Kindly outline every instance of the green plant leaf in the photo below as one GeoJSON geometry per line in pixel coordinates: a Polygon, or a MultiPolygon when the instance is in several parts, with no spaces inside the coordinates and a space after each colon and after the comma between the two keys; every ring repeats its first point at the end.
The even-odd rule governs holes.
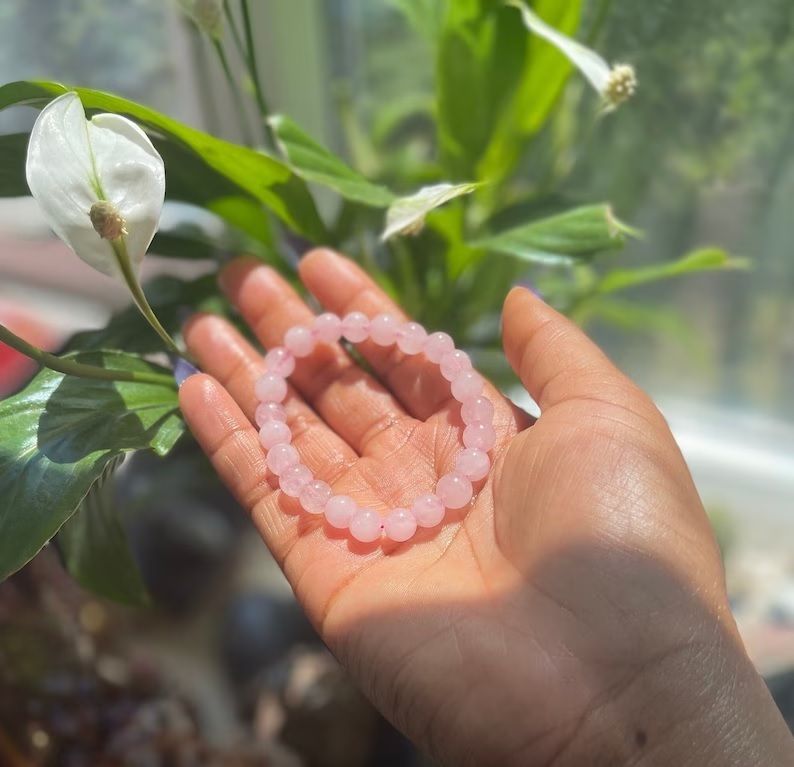
{"type": "MultiPolygon", "coordinates": [[[[144,289],[150,304],[166,331],[174,338],[180,334],[182,324],[188,315],[195,312],[207,312],[227,316],[232,314],[228,303],[221,295],[214,275],[207,275],[188,282],[169,276],[161,276],[145,284],[144,289]]],[[[97,330],[80,332],[72,337],[65,347],[70,350],[117,349],[139,354],[151,354],[162,350],[162,342],[135,306],[131,306],[113,316],[105,327],[97,330]]]]}
{"type": "MultiPolygon", "coordinates": [[[[0,534],[0,580],[24,565],[50,540],[77,508],[110,461],[129,450],[150,449],[161,455],[168,453],[185,429],[178,411],[176,386],[76,378],[43,368],[21,392],[0,402],[0,534]]],[[[131,355],[117,352],[96,352],[67,355],[69,359],[109,368],[138,371],[167,372],[163,368],[131,355]]]]}
{"type": "Polygon", "coordinates": [[[130,550],[125,532],[115,507],[113,493],[113,474],[122,459],[118,457],[108,463],[102,474],[93,485],[77,510],[59,530],[56,540],[67,570],[82,587],[102,597],[127,605],[140,606],[149,604],[149,597],[136,562],[130,550]]]}
{"type": "MultiPolygon", "coordinates": [[[[70,88],[54,82],[42,81],[18,81],[0,87],[0,110],[13,105],[24,105],[42,107],[54,97],[71,90],[77,92],[87,110],[110,112],[124,115],[136,121],[145,129],[154,132],[189,151],[182,154],[197,166],[204,165],[223,177],[238,190],[242,190],[261,202],[295,231],[314,241],[322,241],[327,233],[318,215],[312,198],[303,181],[294,175],[286,165],[264,153],[222,140],[172,119],[150,108],[108,93],[84,88],[70,88]]],[[[193,167],[184,174],[198,188],[193,167]]]]}
{"type": "Polygon", "coordinates": [[[605,275],[598,284],[596,289],[599,294],[613,293],[643,284],[699,272],[719,270],[744,269],[749,266],[746,260],[732,257],[723,250],[716,248],[703,248],[694,251],[674,261],[632,269],[616,269],[605,275]]]}
{"type": "Polygon", "coordinates": [[[384,241],[398,234],[416,234],[423,228],[426,216],[435,209],[456,198],[472,193],[479,186],[474,183],[466,183],[458,184],[443,183],[424,187],[414,194],[396,199],[388,208],[386,216],[386,225],[381,237],[384,241]]]}
{"type": "Polygon", "coordinates": [[[429,42],[434,43],[437,39],[441,31],[444,13],[444,0],[390,0],[391,4],[401,12],[417,33],[423,35],[429,42]]]}
{"type": "Polygon", "coordinates": [[[575,259],[589,258],[600,252],[622,248],[628,235],[637,236],[637,232],[618,220],[608,205],[603,204],[577,208],[567,212],[528,223],[476,241],[472,245],[496,252],[516,257],[529,262],[552,264],[569,262],[575,259]]]}
{"type": "Polygon", "coordinates": [[[269,122],[281,150],[295,172],[306,181],[317,183],[332,189],[346,199],[375,207],[387,207],[395,196],[385,187],[372,183],[348,166],[339,158],[309,136],[291,119],[282,115],[270,117],[269,122]]]}

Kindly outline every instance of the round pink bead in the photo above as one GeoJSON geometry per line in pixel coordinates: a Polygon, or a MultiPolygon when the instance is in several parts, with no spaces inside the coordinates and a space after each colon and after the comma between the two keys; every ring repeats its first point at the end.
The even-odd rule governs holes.
{"type": "Polygon", "coordinates": [[[476,448],[483,451],[488,452],[494,447],[496,440],[496,434],[493,427],[490,423],[474,422],[467,425],[463,432],[463,444],[468,448],[476,448]]]}
{"type": "Polygon", "coordinates": [[[396,542],[404,542],[408,540],[415,534],[417,527],[417,520],[408,509],[401,508],[397,508],[390,513],[383,522],[385,535],[390,539],[396,542]]]}
{"type": "Polygon", "coordinates": [[[284,347],[276,347],[267,352],[264,359],[265,369],[278,375],[285,378],[289,377],[295,371],[295,358],[291,352],[284,347]]]}
{"type": "Polygon", "coordinates": [[[466,425],[475,422],[492,423],[494,415],[494,406],[490,400],[483,396],[479,396],[471,399],[463,400],[461,407],[461,418],[466,425]]]}
{"type": "Polygon", "coordinates": [[[452,472],[441,477],[437,483],[436,492],[439,497],[446,508],[453,509],[463,508],[471,501],[473,494],[473,490],[471,482],[464,476],[456,472],[452,472]]]}
{"type": "Polygon", "coordinates": [[[437,525],[442,521],[445,512],[444,505],[439,497],[433,494],[425,494],[417,498],[412,505],[411,511],[419,526],[429,528],[437,525]]]}
{"type": "Polygon", "coordinates": [[[299,501],[304,510],[312,514],[323,514],[326,504],[332,496],[332,490],[329,484],[321,480],[315,479],[304,485],[299,494],[299,501]]]}
{"type": "Polygon", "coordinates": [[[284,443],[280,443],[269,449],[266,457],[266,461],[269,469],[276,475],[280,475],[290,467],[298,464],[300,460],[297,450],[290,444],[284,443]]]}
{"type": "Polygon", "coordinates": [[[284,340],[284,346],[296,357],[300,358],[305,357],[312,353],[316,343],[316,339],[309,328],[301,326],[296,326],[291,328],[285,333],[284,340]]]}
{"type": "Polygon", "coordinates": [[[456,349],[445,354],[441,359],[439,363],[441,373],[446,380],[452,381],[458,377],[461,373],[472,368],[471,360],[465,352],[456,349]]]}
{"type": "Polygon", "coordinates": [[[427,337],[427,332],[419,323],[413,322],[407,322],[398,328],[396,335],[396,341],[399,348],[406,354],[412,355],[417,354],[423,351],[427,337]]]}
{"type": "Polygon", "coordinates": [[[286,381],[283,377],[272,372],[267,372],[258,378],[255,384],[255,395],[257,399],[263,402],[281,402],[285,399],[287,392],[287,386],[286,381]]]}
{"type": "Polygon", "coordinates": [[[375,541],[380,538],[382,524],[380,516],[377,512],[369,509],[359,509],[354,515],[350,522],[350,531],[352,536],[360,542],[367,543],[375,541]]]}
{"type": "Polygon", "coordinates": [[[317,339],[326,343],[335,343],[341,338],[342,332],[342,320],[335,314],[328,312],[316,317],[313,322],[313,331],[317,339]]]}
{"type": "Polygon", "coordinates": [[[303,489],[313,478],[311,471],[304,464],[295,464],[285,469],[279,476],[279,485],[281,489],[286,495],[297,498],[303,489]]]}
{"type": "Polygon", "coordinates": [[[366,340],[369,334],[370,324],[369,318],[361,312],[351,312],[344,317],[342,321],[342,334],[345,339],[353,343],[358,343],[366,340]]]}
{"type": "Polygon", "coordinates": [[[444,355],[454,350],[454,342],[451,336],[444,332],[434,332],[428,336],[425,343],[424,352],[429,361],[439,363],[444,355]]]}
{"type": "Polygon", "coordinates": [[[261,427],[266,421],[279,421],[286,422],[287,418],[286,410],[282,404],[270,401],[272,402],[263,402],[258,405],[255,412],[255,421],[257,425],[261,427]]]}
{"type": "Polygon", "coordinates": [[[478,481],[486,477],[490,469],[490,460],[486,452],[476,448],[466,448],[459,453],[456,459],[455,468],[456,473],[460,473],[471,481],[478,481]]]}
{"type": "Polygon", "coordinates": [[[354,500],[348,496],[342,495],[335,495],[328,500],[324,510],[325,516],[330,525],[339,529],[344,529],[349,527],[350,523],[358,508],[354,500]]]}
{"type": "Polygon", "coordinates": [[[259,431],[259,438],[260,442],[264,448],[269,449],[280,443],[287,443],[291,442],[292,435],[290,430],[286,423],[279,421],[267,421],[261,427],[259,431]]]}
{"type": "Polygon", "coordinates": [[[454,398],[460,402],[475,398],[482,393],[484,382],[483,378],[475,370],[465,370],[451,381],[451,392],[454,398]]]}
{"type": "Polygon", "coordinates": [[[371,320],[370,325],[369,334],[374,343],[383,346],[387,346],[395,343],[397,330],[399,329],[400,324],[394,316],[386,314],[378,314],[371,320]]]}

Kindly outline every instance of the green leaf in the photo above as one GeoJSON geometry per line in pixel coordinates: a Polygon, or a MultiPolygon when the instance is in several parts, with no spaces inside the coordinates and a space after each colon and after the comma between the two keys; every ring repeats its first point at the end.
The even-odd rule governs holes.
{"type": "Polygon", "coordinates": [[[601,294],[612,293],[643,284],[699,272],[718,270],[743,269],[748,268],[748,263],[745,259],[732,258],[723,250],[716,248],[703,248],[694,251],[674,261],[652,265],[635,269],[621,269],[611,271],[601,279],[597,287],[597,292],[601,294]]]}
{"type": "Polygon", "coordinates": [[[474,183],[453,184],[447,183],[442,183],[422,188],[414,194],[396,199],[388,208],[386,218],[386,225],[381,237],[384,241],[398,234],[416,234],[423,228],[426,216],[433,210],[458,197],[472,193],[479,186],[474,183]]]}
{"type": "MultiPolygon", "coordinates": [[[[159,277],[145,284],[144,291],[151,306],[163,326],[172,337],[178,336],[186,316],[195,312],[206,312],[228,316],[231,312],[228,302],[220,295],[215,275],[206,275],[188,283],[172,276],[159,277]]],[[[131,306],[112,317],[105,327],[97,330],[78,333],[66,343],[69,350],[117,349],[139,354],[151,354],[162,350],[162,342],[135,306],[131,306]]]]}
{"type": "Polygon", "coordinates": [[[617,219],[608,204],[581,207],[561,214],[528,223],[476,241],[472,245],[532,262],[550,264],[570,262],[574,259],[589,258],[600,252],[622,248],[628,235],[637,235],[638,233],[617,219]]]}
{"type": "MultiPolygon", "coordinates": [[[[0,523],[0,580],[19,569],[41,549],[71,516],[109,463],[125,452],[148,448],[161,455],[167,454],[184,431],[184,424],[178,412],[176,386],[75,378],[43,368],[21,392],[0,402],[0,523]]],[[[69,359],[109,368],[137,371],[166,372],[163,368],[131,355],[117,352],[96,352],[67,355],[69,359]]]]}
{"type": "Polygon", "coordinates": [[[311,138],[291,119],[281,114],[270,118],[269,122],[281,150],[295,172],[305,180],[323,185],[333,190],[346,199],[375,207],[387,207],[395,196],[385,187],[372,183],[348,166],[339,158],[311,138]]]}
{"type": "Polygon", "coordinates": [[[0,197],[20,197],[29,196],[30,192],[25,177],[25,161],[29,135],[19,133],[17,134],[9,134],[0,136],[0,197]]]}
{"type": "Polygon", "coordinates": [[[405,17],[417,33],[426,37],[429,42],[434,43],[437,39],[441,31],[444,13],[444,0],[391,0],[391,4],[395,6],[405,17]]]}
{"type": "MultiPolygon", "coordinates": [[[[19,81],[0,87],[0,110],[12,105],[25,105],[42,107],[54,97],[72,90],[78,93],[87,110],[118,113],[133,119],[147,129],[190,151],[183,154],[186,160],[190,160],[195,168],[208,167],[231,183],[236,189],[244,191],[265,205],[295,231],[314,241],[321,241],[326,233],[305,183],[293,174],[287,166],[264,153],[222,140],[167,117],[153,109],[105,92],[82,88],[71,88],[57,83],[45,81],[19,81]]],[[[193,180],[194,172],[188,171],[186,177],[193,180]]]]}
{"type": "Polygon", "coordinates": [[[78,509],[61,528],[56,539],[67,570],[82,587],[100,596],[124,604],[138,606],[149,604],[149,598],[139,570],[128,544],[127,538],[114,504],[112,475],[122,458],[117,458],[107,464],[104,471],[91,488],[78,509]]]}

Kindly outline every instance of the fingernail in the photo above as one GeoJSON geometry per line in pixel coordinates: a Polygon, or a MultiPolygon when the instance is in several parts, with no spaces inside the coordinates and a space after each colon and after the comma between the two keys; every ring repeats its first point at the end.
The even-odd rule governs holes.
{"type": "Polygon", "coordinates": [[[198,368],[183,358],[180,357],[175,359],[173,366],[173,375],[178,386],[181,387],[185,380],[199,372],[198,368]]]}

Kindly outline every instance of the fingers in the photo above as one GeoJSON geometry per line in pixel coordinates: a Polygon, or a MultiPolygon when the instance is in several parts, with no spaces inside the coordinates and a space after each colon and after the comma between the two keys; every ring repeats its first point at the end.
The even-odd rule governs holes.
{"type": "Polygon", "coordinates": [[[503,345],[508,361],[530,394],[542,410],[569,399],[597,397],[604,400],[621,401],[636,388],[608,359],[600,349],[574,324],[524,288],[514,288],[506,297],[503,313],[503,345]]]}
{"type": "MultiPolygon", "coordinates": [[[[183,333],[187,346],[203,370],[215,378],[229,393],[249,422],[253,420],[257,402],[254,392],[255,379],[263,372],[262,357],[226,320],[212,315],[196,315],[186,325],[183,333]]],[[[294,391],[290,389],[285,405],[294,443],[299,450],[305,463],[316,473],[327,479],[355,460],[356,454],[345,441],[335,434],[294,391]]],[[[265,454],[260,446],[258,452],[265,454]]]]}
{"type": "MultiPolygon", "coordinates": [[[[291,379],[297,389],[329,426],[359,454],[393,450],[405,439],[414,425],[397,400],[376,381],[357,367],[339,344],[319,344],[311,355],[300,360],[291,379]]],[[[221,280],[223,288],[264,346],[268,349],[281,344],[286,331],[297,324],[308,325],[315,315],[293,289],[275,270],[250,259],[237,259],[224,270],[221,280]]]]}
{"type": "MultiPolygon", "coordinates": [[[[342,316],[352,311],[360,311],[370,317],[385,312],[406,320],[402,311],[368,275],[353,262],[327,249],[317,249],[308,253],[300,262],[299,273],[304,284],[325,308],[342,316]]],[[[450,398],[449,383],[443,379],[436,364],[430,362],[421,354],[407,356],[394,346],[387,347],[379,346],[370,340],[356,345],[358,349],[409,412],[416,417],[424,420],[439,410],[450,398]]]]}

